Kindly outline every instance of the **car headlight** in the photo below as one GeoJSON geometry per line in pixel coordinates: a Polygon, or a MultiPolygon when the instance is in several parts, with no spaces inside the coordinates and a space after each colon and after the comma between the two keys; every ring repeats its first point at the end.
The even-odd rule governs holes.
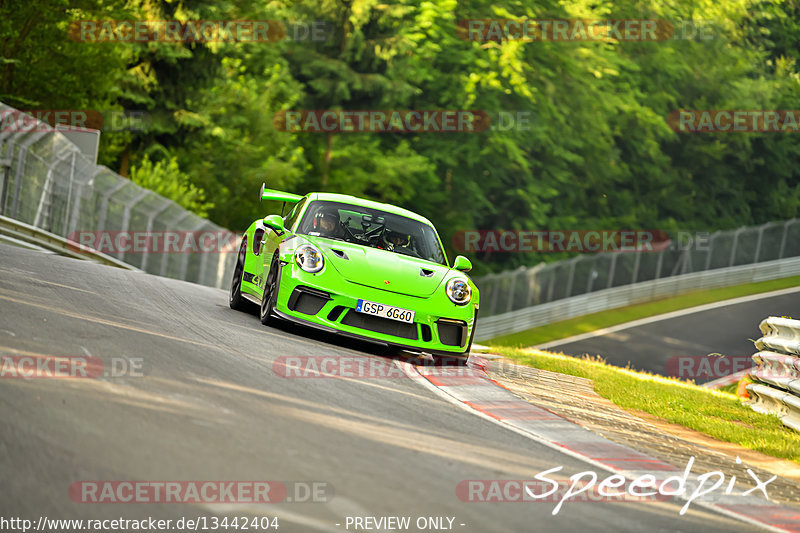
{"type": "Polygon", "coordinates": [[[322,270],[324,263],[323,255],[318,249],[313,246],[306,244],[297,247],[294,253],[294,259],[296,264],[303,270],[309,273],[316,273],[322,270]]]}
{"type": "Polygon", "coordinates": [[[467,281],[461,278],[453,278],[446,283],[446,293],[452,302],[458,305],[466,305],[471,300],[471,289],[467,281]]]}

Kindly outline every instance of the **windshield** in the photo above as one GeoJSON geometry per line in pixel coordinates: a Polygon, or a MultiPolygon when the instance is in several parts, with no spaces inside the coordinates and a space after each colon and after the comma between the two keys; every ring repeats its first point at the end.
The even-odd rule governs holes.
{"type": "Polygon", "coordinates": [[[371,208],[329,201],[314,201],[308,207],[297,230],[297,233],[328,238],[386,250],[399,254],[411,256],[440,264],[445,264],[445,258],[434,228],[427,224],[402,216],[371,208]]]}

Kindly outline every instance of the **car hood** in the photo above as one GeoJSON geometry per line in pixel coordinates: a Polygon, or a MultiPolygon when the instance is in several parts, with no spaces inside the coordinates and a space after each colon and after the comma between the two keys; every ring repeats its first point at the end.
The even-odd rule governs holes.
{"type": "Polygon", "coordinates": [[[351,282],[387,291],[418,297],[428,297],[435,292],[450,269],[446,266],[388,251],[339,241],[307,236],[303,237],[320,248],[329,264],[345,279],[351,282]]]}

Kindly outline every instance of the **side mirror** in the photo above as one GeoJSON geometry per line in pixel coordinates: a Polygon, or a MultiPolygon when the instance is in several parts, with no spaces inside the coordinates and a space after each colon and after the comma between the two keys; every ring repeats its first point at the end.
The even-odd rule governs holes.
{"type": "Polygon", "coordinates": [[[264,225],[279,234],[283,234],[286,230],[283,223],[283,219],[277,214],[266,216],[263,220],[264,225]]]}
{"type": "Polygon", "coordinates": [[[264,182],[262,182],[262,184],[259,195],[259,200],[260,204],[263,199],[264,191],[265,193],[266,183],[264,182]]]}
{"type": "Polygon", "coordinates": [[[458,270],[464,272],[468,272],[472,269],[472,265],[469,259],[464,256],[459,255],[454,259],[453,269],[458,270]]]}

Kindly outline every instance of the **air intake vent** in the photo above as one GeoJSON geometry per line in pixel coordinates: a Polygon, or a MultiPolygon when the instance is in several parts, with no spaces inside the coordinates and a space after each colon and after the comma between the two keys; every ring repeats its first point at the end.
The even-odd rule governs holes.
{"type": "Polygon", "coordinates": [[[331,248],[331,251],[338,257],[346,260],[350,260],[344,251],[331,248]]]}
{"type": "Polygon", "coordinates": [[[466,343],[467,338],[466,334],[467,330],[467,326],[465,322],[445,319],[438,319],[437,325],[440,342],[443,344],[451,346],[459,346],[464,347],[466,343]]]}
{"type": "Polygon", "coordinates": [[[434,273],[434,271],[429,269],[421,268],[420,271],[420,275],[424,277],[432,277],[434,273]]]}
{"type": "Polygon", "coordinates": [[[432,339],[432,332],[430,326],[426,324],[421,324],[420,327],[423,342],[430,342],[432,339]]]}

